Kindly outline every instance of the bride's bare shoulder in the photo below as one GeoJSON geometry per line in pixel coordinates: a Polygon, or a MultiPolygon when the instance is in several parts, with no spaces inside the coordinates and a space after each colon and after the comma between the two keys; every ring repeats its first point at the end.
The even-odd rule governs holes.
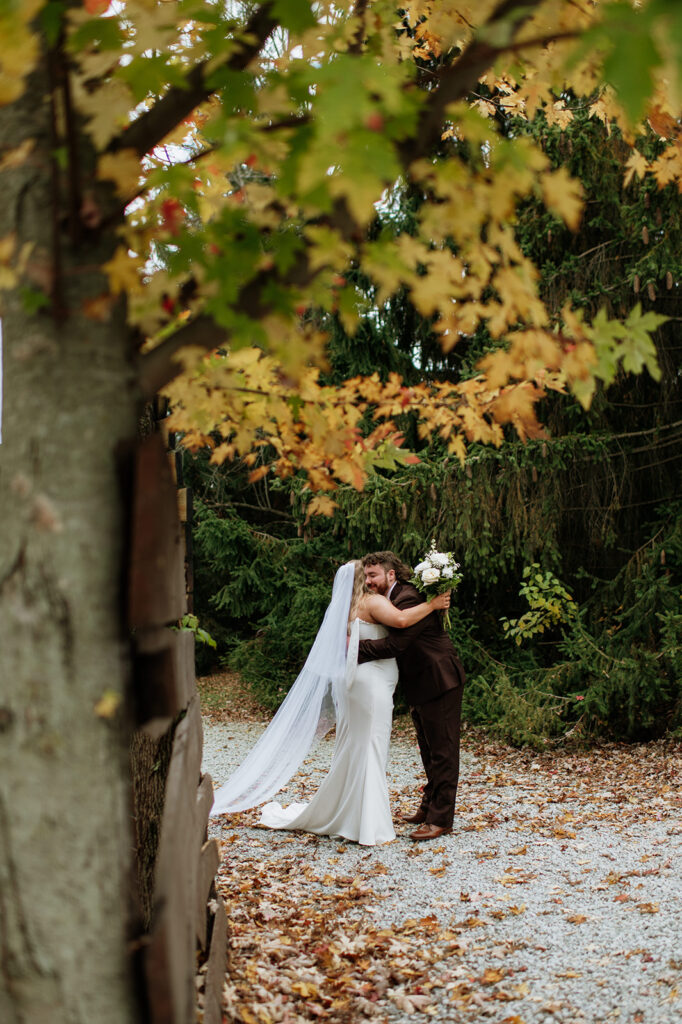
{"type": "Polygon", "coordinates": [[[375,623],[376,620],[371,611],[371,603],[373,595],[365,595],[360,601],[356,609],[356,617],[366,622],[375,623]]]}

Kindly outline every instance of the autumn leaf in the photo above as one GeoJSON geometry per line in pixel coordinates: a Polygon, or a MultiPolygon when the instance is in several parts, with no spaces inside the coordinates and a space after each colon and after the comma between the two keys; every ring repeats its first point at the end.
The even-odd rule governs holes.
{"type": "Polygon", "coordinates": [[[250,471],[248,475],[248,480],[251,485],[266,476],[269,471],[270,467],[265,465],[250,471]]]}
{"type": "Polygon", "coordinates": [[[11,265],[12,260],[16,247],[16,237],[15,233],[11,233],[0,239],[0,290],[7,290],[13,288],[16,284],[18,279],[15,271],[11,265]]]}
{"type": "Polygon", "coordinates": [[[27,161],[31,153],[35,147],[35,139],[26,139],[18,146],[6,152],[0,160],[0,173],[4,170],[15,168],[20,166],[27,161]]]}
{"type": "Polygon", "coordinates": [[[181,225],[185,218],[185,210],[177,199],[173,198],[167,198],[162,201],[160,205],[161,222],[163,226],[172,235],[177,235],[181,225]]]}
{"type": "Polygon", "coordinates": [[[626,163],[626,171],[623,182],[625,188],[632,182],[634,175],[638,178],[643,178],[649,167],[648,160],[635,148],[630,155],[626,163]]]}
{"type": "Polygon", "coordinates": [[[90,299],[84,300],[82,307],[83,313],[88,318],[100,322],[106,322],[110,319],[114,300],[110,293],[105,292],[90,299]]]}
{"type": "Polygon", "coordinates": [[[584,202],[584,191],[581,183],[570,175],[566,168],[561,167],[544,175],[541,181],[543,199],[548,208],[563,220],[572,231],[577,231],[581,219],[584,202]]]}
{"type": "Polygon", "coordinates": [[[0,291],[13,289],[18,283],[22,274],[27,270],[29,258],[33,249],[33,243],[25,242],[17,252],[17,237],[14,231],[0,239],[0,291]]]}
{"type": "Polygon", "coordinates": [[[327,496],[321,495],[315,495],[309,502],[306,508],[307,516],[317,515],[330,516],[339,507],[337,502],[327,496]]]}
{"type": "Polygon", "coordinates": [[[480,979],[483,984],[495,984],[504,979],[507,975],[507,971],[495,968],[487,968],[484,972],[480,979]]]}
{"type": "Polygon", "coordinates": [[[111,260],[104,264],[103,268],[108,275],[110,288],[115,295],[124,292],[140,292],[142,289],[141,272],[143,268],[143,261],[138,257],[132,254],[124,246],[119,246],[111,260]]]}
{"type": "Polygon", "coordinates": [[[99,179],[114,181],[117,193],[122,197],[131,197],[138,191],[142,170],[139,156],[133,149],[124,149],[114,154],[105,154],[99,158],[97,171],[99,179]]]}
{"type": "Polygon", "coordinates": [[[121,695],[115,691],[107,690],[102,695],[96,703],[94,707],[94,711],[97,716],[106,719],[113,718],[117,711],[121,703],[121,695]]]}

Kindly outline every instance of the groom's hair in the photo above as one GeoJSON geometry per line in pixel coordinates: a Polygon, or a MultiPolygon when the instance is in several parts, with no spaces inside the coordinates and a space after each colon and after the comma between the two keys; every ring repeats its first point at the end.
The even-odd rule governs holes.
{"type": "Polygon", "coordinates": [[[411,568],[404,563],[391,551],[379,551],[365,555],[362,560],[363,567],[371,565],[381,565],[386,572],[393,570],[396,576],[396,579],[402,582],[408,582],[413,574],[411,568]]]}

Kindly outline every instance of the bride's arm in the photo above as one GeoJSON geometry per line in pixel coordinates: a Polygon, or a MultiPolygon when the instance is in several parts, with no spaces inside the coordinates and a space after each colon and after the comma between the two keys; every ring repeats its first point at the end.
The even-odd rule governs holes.
{"type": "Polygon", "coordinates": [[[374,594],[365,596],[363,603],[375,621],[387,626],[402,629],[414,625],[436,610],[443,610],[450,607],[450,591],[430,599],[428,602],[422,602],[411,607],[402,609],[396,608],[386,597],[374,594]]]}

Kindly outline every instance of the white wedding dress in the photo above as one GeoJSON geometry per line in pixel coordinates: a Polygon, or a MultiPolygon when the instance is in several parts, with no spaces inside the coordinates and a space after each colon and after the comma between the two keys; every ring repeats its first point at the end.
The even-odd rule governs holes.
{"type": "MultiPolygon", "coordinates": [[[[273,829],[302,830],[322,835],[337,836],[368,846],[389,842],[395,838],[390,807],[386,774],[392,719],[393,695],[399,672],[394,658],[358,664],[347,686],[338,696],[336,738],[330,770],[309,803],[294,803],[286,807],[272,801],[262,808],[261,824],[273,829]]],[[[376,639],[388,635],[384,626],[359,620],[359,639],[376,639]]]]}

